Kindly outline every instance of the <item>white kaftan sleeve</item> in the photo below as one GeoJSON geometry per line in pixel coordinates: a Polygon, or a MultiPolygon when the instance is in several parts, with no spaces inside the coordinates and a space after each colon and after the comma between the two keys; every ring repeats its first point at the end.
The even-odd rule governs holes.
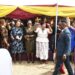
{"type": "Polygon", "coordinates": [[[40,29],[41,28],[37,28],[35,31],[35,33],[38,33],[40,29]]]}

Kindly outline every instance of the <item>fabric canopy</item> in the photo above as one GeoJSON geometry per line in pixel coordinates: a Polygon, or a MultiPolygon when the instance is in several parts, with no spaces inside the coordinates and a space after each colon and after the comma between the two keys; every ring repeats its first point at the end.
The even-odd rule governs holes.
{"type": "Polygon", "coordinates": [[[3,17],[7,15],[13,11],[18,7],[15,6],[0,6],[0,17],[3,17]]]}
{"type": "Polygon", "coordinates": [[[23,19],[27,19],[32,18],[38,15],[34,14],[32,14],[28,12],[24,11],[19,8],[15,8],[17,9],[15,10],[11,13],[6,16],[6,17],[10,18],[23,19]]]}
{"type": "MultiPolygon", "coordinates": [[[[46,7],[42,6],[44,7],[40,6],[42,7],[38,6],[20,6],[19,8],[23,9],[25,11],[35,14],[41,14],[49,16],[56,16],[56,7],[50,7],[52,6],[48,7],[46,7]]],[[[67,16],[71,17],[75,17],[75,7],[58,7],[58,16],[63,16],[67,17],[67,16]]]]}
{"type": "MultiPolygon", "coordinates": [[[[47,6],[19,6],[20,9],[23,10],[24,13],[24,11],[27,12],[34,14],[38,14],[50,16],[56,16],[56,7],[55,6],[53,7],[49,6],[51,7],[47,6]]],[[[58,7],[58,16],[66,16],[64,17],[68,16],[71,17],[75,17],[75,7],[58,7]]],[[[18,8],[15,6],[0,6],[0,17],[3,17],[11,13],[18,8]]],[[[22,14],[21,12],[20,14],[22,14]]],[[[17,14],[16,13],[16,15],[17,15],[17,14]]]]}
{"type": "Polygon", "coordinates": [[[75,0],[44,0],[46,1],[40,0],[33,0],[35,1],[31,0],[26,0],[28,1],[22,0],[18,0],[18,3],[17,0],[1,0],[0,3],[0,17],[9,16],[10,17],[14,15],[14,18],[18,18],[16,17],[19,16],[21,17],[19,18],[24,17],[22,18],[26,17],[27,19],[27,14],[26,16],[27,12],[29,16],[35,14],[33,15],[37,14],[51,16],[56,16],[56,10],[57,12],[56,5],[54,4],[58,4],[58,16],[71,17],[75,17],[75,4],[74,6],[75,0]],[[16,11],[17,9],[18,8],[22,11],[20,12],[21,11],[16,11]],[[59,5],[64,5],[62,7],[59,5]],[[13,12],[15,12],[19,13],[17,14],[13,12]],[[55,6],[51,6],[51,5],[55,5],[55,6]]]}
{"type": "Polygon", "coordinates": [[[56,7],[53,7],[49,6],[51,7],[41,6],[42,7],[38,6],[20,6],[19,8],[25,11],[35,14],[40,14],[50,16],[55,16],[56,14],[56,7]]]}

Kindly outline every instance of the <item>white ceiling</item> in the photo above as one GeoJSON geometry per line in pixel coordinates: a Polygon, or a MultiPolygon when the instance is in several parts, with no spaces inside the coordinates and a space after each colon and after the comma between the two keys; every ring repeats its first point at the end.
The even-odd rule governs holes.
{"type": "Polygon", "coordinates": [[[52,5],[58,3],[58,5],[73,6],[75,6],[75,0],[0,0],[0,5],[13,5],[17,6],[24,5],[52,5]]]}
{"type": "Polygon", "coordinates": [[[24,5],[50,5],[51,3],[51,5],[56,3],[56,0],[0,0],[0,4],[7,5],[17,5],[15,6],[24,5]]]}
{"type": "Polygon", "coordinates": [[[58,0],[58,5],[62,5],[69,6],[75,6],[75,0],[58,0]]]}

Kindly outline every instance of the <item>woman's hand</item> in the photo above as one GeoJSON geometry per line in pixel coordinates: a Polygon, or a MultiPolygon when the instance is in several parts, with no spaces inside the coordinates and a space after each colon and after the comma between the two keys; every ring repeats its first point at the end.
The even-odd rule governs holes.
{"type": "Polygon", "coordinates": [[[50,25],[51,24],[47,24],[48,28],[49,28],[49,32],[48,32],[50,35],[53,31],[50,25]]]}
{"type": "Polygon", "coordinates": [[[34,35],[30,35],[30,37],[34,37],[34,35]]]}
{"type": "Polygon", "coordinates": [[[19,40],[19,36],[16,36],[16,39],[19,40]]]}
{"type": "Polygon", "coordinates": [[[26,35],[24,36],[26,40],[29,40],[29,35],[26,35]]]}
{"type": "Polygon", "coordinates": [[[14,40],[14,38],[15,37],[11,36],[11,39],[14,40]]]}
{"type": "Polygon", "coordinates": [[[9,45],[11,44],[7,43],[7,47],[11,46],[9,45]]]}
{"type": "Polygon", "coordinates": [[[50,25],[51,24],[47,23],[47,26],[50,27],[50,25]]]}
{"type": "Polygon", "coordinates": [[[29,38],[29,35],[26,35],[27,38],[29,38]]]}

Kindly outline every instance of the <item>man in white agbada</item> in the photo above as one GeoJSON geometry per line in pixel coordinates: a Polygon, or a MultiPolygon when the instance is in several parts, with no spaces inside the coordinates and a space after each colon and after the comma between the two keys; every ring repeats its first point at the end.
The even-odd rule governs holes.
{"type": "Polygon", "coordinates": [[[7,49],[1,48],[0,49],[0,75],[12,75],[12,60],[10,55],[7,49]]]}

